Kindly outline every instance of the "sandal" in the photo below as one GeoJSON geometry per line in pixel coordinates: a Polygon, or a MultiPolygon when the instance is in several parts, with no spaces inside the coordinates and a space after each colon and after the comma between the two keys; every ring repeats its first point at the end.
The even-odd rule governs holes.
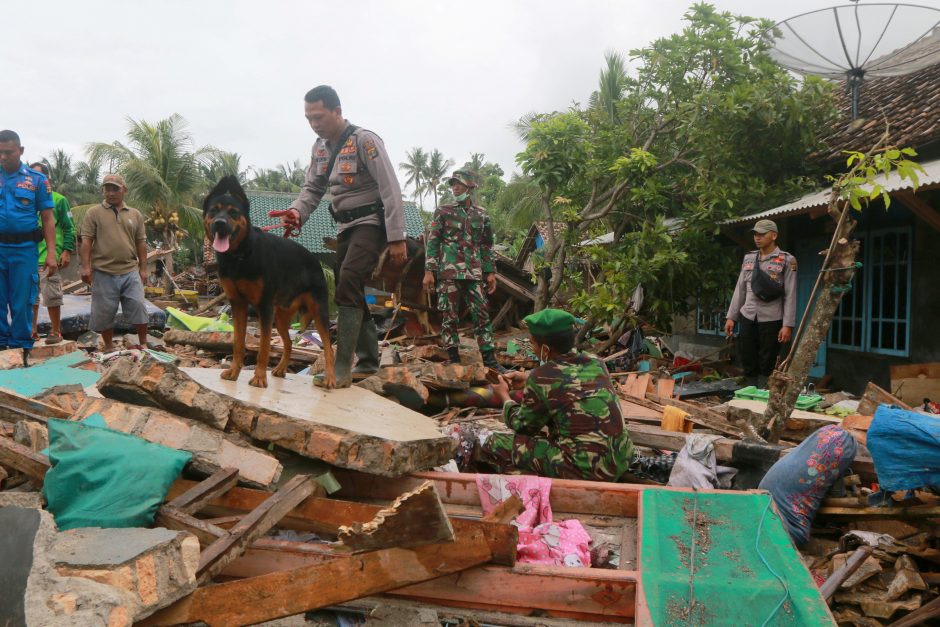
{"type": "Polygon", "coordinates": [[[57,344],[62,342],[63,338],[61,334],[56,334],[50,333],[45,340],[45,344],[48,345],[57,344]]]}

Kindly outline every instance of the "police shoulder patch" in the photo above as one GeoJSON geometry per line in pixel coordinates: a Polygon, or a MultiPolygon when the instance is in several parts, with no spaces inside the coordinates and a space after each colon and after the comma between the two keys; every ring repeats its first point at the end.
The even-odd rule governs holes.
{"type": "Polygon", "coordinates": [[[364,146],[366,153],[370,160],[375,160],[378,156],[378,150],[374,140],[369,139],[364,142],[364,146]]]}
{"type": "Polygon", "coordinates": [[[797,260],[795,257],[791,256],[789,262],[790,267],[791,271],[797,271],[798,265],[797,260]]]}

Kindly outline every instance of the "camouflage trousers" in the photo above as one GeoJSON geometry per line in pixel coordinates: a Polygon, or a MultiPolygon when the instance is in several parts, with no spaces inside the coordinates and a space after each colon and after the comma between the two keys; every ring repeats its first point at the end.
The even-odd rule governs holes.
{"type": "Polygon", "coordinates": [[[443,346],[447,348],[459,346],[458,327],[459,329],[461,300],[465,303],[469,310],[474,332],[481,352],[491,351],[494,347],[492,326],[489,318],[487,298],[482,281],[468,280],[443,280],[438,282],[438,309],[442,314],[442,322],[441,337],[443,346]]]}
{"type": "Polygon", "coordinates": [[[627,433],[611,438],[599,436],[596,442],[578,443],[572,440],[561,442],[542,436],[529,436],[518,434],[494,433],[480,446],[477,461],[494,468],[501,474],[512,469],[551,478],[617,481],[628,469],[633,456],[633,445],[627,433]]]}

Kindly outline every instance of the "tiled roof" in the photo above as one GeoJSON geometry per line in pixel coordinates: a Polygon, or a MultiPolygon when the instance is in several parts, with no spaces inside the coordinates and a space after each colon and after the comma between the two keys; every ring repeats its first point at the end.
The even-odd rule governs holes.
{"type": "MultiPolygon", "coordinates": [[[[322,254],[333,253],[323,245],[323,237],[335,238],[337,233],[336,226],[333,222],[328,209],[329,201],[323,200],[305,224],[297,240],[313,253],[322,254]]],[[[254,191],[246,191],[250,203],[252,224],[258,227],[280,223],[278,219],[269,217],[268,213],[273,210],[282,210],[288,208],[297,197],[296,193],[254,191]]],[[[413,201],[404,201],[405,226],[408,236],[418,237],[423,233],[424,225],[418,208],[413,201]]],[[[283,232],[277,229],[276,233],[283,232]]]]}
{"type": "Polygon", "coordinates": [[[867,151],[873,147],[885,130],[885,117],[889,125],[890,141],[895,146],[917,148],[940,138],[940,63],[919,71],[904,75],[866,80],[861,87],[858,120],[851,120],[851,102],[843,81],[839,90],[837,106],[841,116],[830,125],[834,131],[823,139],[829,148],[811,155],[810,160],[821,165],[828,165],[840,160],[844,166],[845,156],[843,150],[867,151]]]}

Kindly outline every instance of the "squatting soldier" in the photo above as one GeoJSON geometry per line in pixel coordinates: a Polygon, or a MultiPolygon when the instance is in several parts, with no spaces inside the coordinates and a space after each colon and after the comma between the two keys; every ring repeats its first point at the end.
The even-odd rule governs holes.
{"type": "MultiPolygon", "coordinates": [[[[503,405],[503,419],[515,434],[496,433],[489,436],[476,453],[476,460],[503,472],[514,469],[549,477],[611,481],[617,481],[628,469],[633,457],[633,445],[625,426],[618,399],[604,363],[596,357],[574,349],[576,317],[559,309],[546,309],[525,318],[534,350],[542,363],[528,374],[521,404],[509,399],[509,386],[504,377],[493,389],[503,405]],[[547,427],[548,435],[542,433],[547,427]]],[[[524,377],[523,372],[512,375],[524,377]]]]}
{"type": "MultiPolygon", "coordinates": [[[[39,280],[37,243],[44,239],[49,250],[55,250],[56,244],[53,214],[54,204],[49,183],[44,175],[29,169],[20,159],[24,151],[18,134],[10,130],[1,130],[0,135],[0,219],[0,349],[23,348],[24,362],[33,346],[32,331],[32,308],[37,296],[39,280]],[[37,213],[42,227],[37,228],[37,213]]],[[[47,255],[45,262],[48,276],[54,276],[58,270],[56,255],[47,255]]]]}
{"type": "Polygon", "coordinates": [[[498,371],[503,372],[495,357],[492,326],[489,318],[487,296],[495,291],[496,285],[493,251],[493,236],[488,216],[483,208],[473,203],[471,192],[477,186],[474,174],[467,170],[456,170],[449,180],[456,202],[439,206],[434,214],[427,241],[424,286],[429,293],[434,287],[436,274],[438,310],[442,312],[443,320],[441,333],[442,343],[453,363],[460,363],[458,332],[461,300],[467,305],[474,328],[474,332],[485,365],[498,371]]]}
{"type": "Polygon", "coordinates": [[[797,262],[796,257],[777,248],[778,227],[773,221],[764,219],[757,222],[752,230],[755,244],[758,249],[745,255],[728,312],[724,331],[729,338],[734,332],[735,322],[739,324],[739,347],[743,371],[749,384],[763,387],[774,368],[782,346],[790,341],[796,313],[796,286],[797,262]]]}
{"type": "MultiPolygon", "coordinates": [[[[337,387],[349,387],[353,373],[370,374],[379,370],[377,330],[366,305],[364,290],[366,281],[372,276],[386,242],[392,262],[403,266],[407,256],[405,227],[401,189],[384,144],[378,135],[349,123],[344,117],[338,95],[333,88],[322,84],[305,94],[305,115],[311,127],[319,137],[313,146],[312,157],[301,192],[288,210],[271,212],[270,216],[281,216],[288,235],[302,226],[328,191],[332,196],[330,210],[338,228],[335,301],[338,307],[335,371],[337,387]],[[354,371],[351,367],[354,350],[359,359],[354,371]]],[[[322,376],[314,380],[318,385],[322,385],[322,376]]]]}

